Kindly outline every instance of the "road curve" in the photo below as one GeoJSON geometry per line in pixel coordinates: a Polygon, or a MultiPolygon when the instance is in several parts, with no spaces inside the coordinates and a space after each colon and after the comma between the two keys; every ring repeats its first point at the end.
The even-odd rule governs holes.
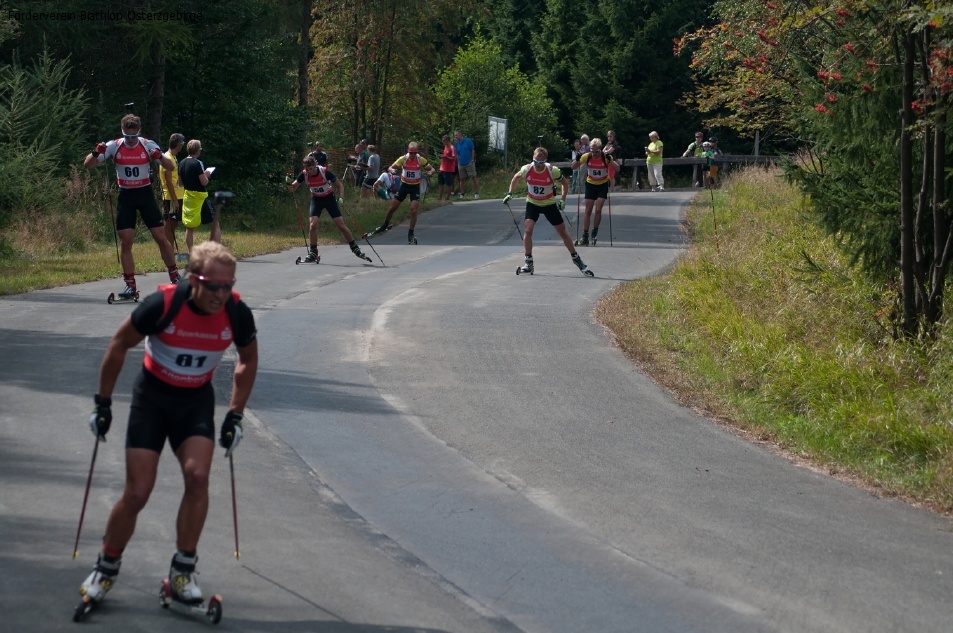
{"type": "MultiPolygon", "coordinates": [[[[793,465],[677,405],[619,354],[589,314],[596,300],[620,281],[657,273],[672,263],[684,244],[678,223],[690,192],[613,195],[611,238],[605,213],[598,247],[579,250],[597,277],[583,278],[545,221],[536,233],[536,274],[515,276],[522,250],[509,212],[497,201],[459,203],[422,215],[416,232],[420,245],[408,246],[403,224],[373,242],[387,266],[361,264],[344,246],[323,248],[321,265],[293,265],[303,249],[241,262],[239,288],[259,319],[262,362],[248,423],[253,430],[237,461],[242,542],[242,561],[234,562],[227,468],[216,463],[212,510],[202,549],[202,572],[226,597],[226,625],[234,630],[431,631],[948,631],[952,566],[950,522],[793,465]]],[[[0,599],[14,615],[52,589],[66,610],[42,621],[40,630],[60,630],[122,480],[120,426],[101,451],[84,534],[83,563],[68,560],[93,443],[83,425],[101,352],[128,306],[104,305],[114,280],[0,299],[6,332],[0,347],[0,475],[4,482],[0,528],[8,536],[4,562],[20,574],[0,599]]],[[[178,621],[142,603],[169,558],[178,484],[173,461],[166,456],[163,476],[125,558],[122,579],[100,615],[133,630],[170,630],[178,621]]],[[[228,390],[228,366],[216,377],[220,393],[228,390]]],[[[127,369],[119,392],[126,393],[133,372],[127,369]]]]}

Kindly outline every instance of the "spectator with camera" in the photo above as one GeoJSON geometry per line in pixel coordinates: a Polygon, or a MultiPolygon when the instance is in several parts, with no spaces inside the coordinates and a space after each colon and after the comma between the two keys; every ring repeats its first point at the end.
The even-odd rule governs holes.
{"type": "Polygon", "coordinates": [[[380,171],[380,158],[375,145],[368,145],[367,149],[368,153],[367,168],[362,185],[361,194],[361,198],[364,199],[371,197],[374,186],[378,178],[380,171]]]}

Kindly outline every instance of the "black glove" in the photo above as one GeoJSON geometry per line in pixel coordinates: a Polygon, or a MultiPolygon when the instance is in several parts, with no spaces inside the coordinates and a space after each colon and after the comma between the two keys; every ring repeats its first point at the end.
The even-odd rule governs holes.
{"type": "Polygon", "coordinates": [[[90,428],[94,435],[102,441],[105,441],[105,437],[110,428],[112,419],[111,406],[111,398],[106,398],[102,397],[97,394],[94,398],[95,407],[90,416],[89,421],[90,428]]]}
{"type": "Polygon", "coordinates": [[[239,444],[241,440],[243,433],[242,421],[243,415],[230,410],[226,415],[220,430],[220,437],[219,442],[220,446],[226,449],[225,457],[230,457],[239,444]]]}

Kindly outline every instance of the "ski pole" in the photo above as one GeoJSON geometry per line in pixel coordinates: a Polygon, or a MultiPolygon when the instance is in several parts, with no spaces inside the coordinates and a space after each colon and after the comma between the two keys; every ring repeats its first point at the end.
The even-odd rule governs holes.
{"type": "Polygon", "coordinates": [[[367,234],[363,232],[359,224],[355,218],[344,208],[344,211],[353,224],[354,224],[358,231],[364,238],[368,245],[372,250],[381,262],[381,263],[385,268],[386,266],[379,254],[366,236],[367,234]]]}
{"type": "Polygon", "coordinates": [[[240,555],[238,531],[237,509],[236,496],[236,490],[233,455],[229,455],[229,464],[231,480],[231,489],[233,512],[233,525],[235,541],[235,550],[234,555],[236,559],[240,559],[240,555]]]}
{"type": "Polygon", "coordinates": [[[112,201],[109,180],[108,173],[108,169],[104,172],[105,186],[105,191],[109,204],[111,220],[114,231],[114,237],[117,259],[118,264],[122,265],[120,255],[118,240],[118,231],[116,223],[116,219],[112,201]]]}
{"type": "Polygon", "coordinates": [[[508,202],[503,202],[508,209],[519,234],[522,242],[523,236],[521,231],[517,220],[515,215],[512,210],[508,202]]]}
{"type": "Polygon", "coordinates": [[[580,193],[577,189],[577,212],[576,235],[576,240],[578,243],[579,235],[579,229],[580,207],[580,193]]]}
{"type": "Polygon", "coordinates": [[[295,192],[292,192],[293,202],[294,200],[294,206],[299,225],[300,230],[301,230],[306,250],[306,252],[310,252],[309,247],[308,240],[306,235],[304,229],[303,221],[298,206],[296,197],[295,192]]]}
{"type": "Polygon", "coordinates": [[[718,238],[717,227],[717,219],[716,215],[713,188],[710,186],[709,188],[711,193],[713,220],[714,233],[716,245],[716,252],[720,252],[719,242],[718,238]]]}
{"type": "Polygon", "coordinates": [[[97,457],[98,447],[100,441],[99,437],[96,437],[88,476],[77,531],[74,547],[73,557],[74,561],[78,555],[78,545],[87,505],[88,497],[90,491],[95,462],[97,457]]]}
{"type": "Polygon", "coordinates": [[[612,226],[611,203],[611,195],[607,193],[607,199],[609,220],[610,236],[610,247],[613,246],[613,235],[612,226]]]}

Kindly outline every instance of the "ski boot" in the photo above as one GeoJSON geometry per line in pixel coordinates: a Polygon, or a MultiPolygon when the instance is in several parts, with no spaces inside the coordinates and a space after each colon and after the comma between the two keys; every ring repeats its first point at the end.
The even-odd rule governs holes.
{"type": "Polygon", "coordinates": [[[590,277],[594,277],[594,274],[583,261],[577,253],[572,253],[572,261],[579,269],[583,274],[590,277]]]}
{"type": "Polygon", "coordinates": [[[583,232],[582,237],[576,240],[575,245],[580,246],[589,246],[589,232],[583,232]]]}
{"type": "Polygon", "coordinates": [[[524,261],[524,265],[516,269],[516,274],[519,275],[523,273],[528,273],[533,276],[534,272],[534,265],[532,256],[526,256],[524,261]]]}
{"type": "Polygon", "coordinates": [[[408,244],[411,245],[415,245],[418,243],[413,231],[408,231],[408,244]]]}
{"type": "Polygon", "coordinates": [[[176,285],[179,284],[182,278],[179,272],[176,270],[174,271],[170,271],[169,274],[170,280],[170,284],[176,285]]]}
{"type": "Polygon", "coordinates": [[[139,293],[136,288],[135,284],[127,283],[125,289],[118,294],[110,293],[107,298],[107,303],[112,304],[115,302],[126,302],[131,301],[138,302],[139,298],[139,293]]]}
{"type": "Polygon", "coordinates": [[[368,262],[372,262],[372,259],[364,254],[360,248],[355,242],[350,247],[353,254],[358,257],[368,262]]]}
{"type": "Polygon", "coordinates": [[[592,229],[591,236],[591,240],[590,244],[591,246],[595,246],[597,241],[598,227],[596,227],[592,229]]]}
{"type": "Polygon", "coordinates": [[[79,590],[82,600],[75,609],[73,618],[74,622],[80,622],[98,603],[103,600],[113,585],[121,564],[121,558],[111,562],[104,559],[101,553],[93,570],[81,585],[79,590]]]}
{"type": "Polygon", "coordinates": [[[172,599],[185,604],[202,604],[204,597],[201,590],[195,581],[194,577],[197,573],[195,567],[198,559],[197,555],[188,557],[181,552],[176,552],[170,565],[169,578],[172,599]]]}
{"type": "Polygon", "coordinates": [[[320,257],[318,254],[318,249],[315,247],[310,247],[307,256],[303,259],[299,257],[296,260],[296,265],[302,263],[320,263],[320,257]]]}

